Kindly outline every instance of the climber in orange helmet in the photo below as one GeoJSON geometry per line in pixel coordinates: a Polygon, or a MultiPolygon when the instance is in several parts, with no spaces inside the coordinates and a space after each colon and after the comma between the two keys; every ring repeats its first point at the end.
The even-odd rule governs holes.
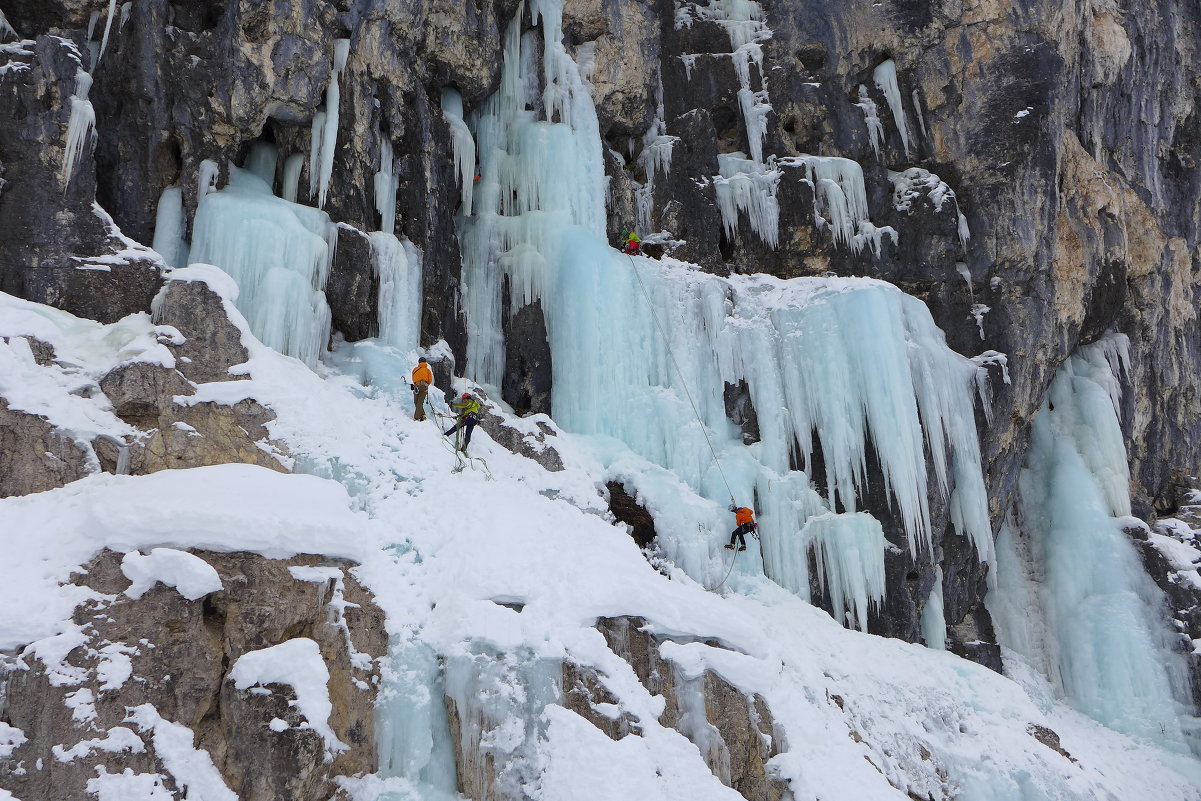
{"type": "Polygon", "coordinates": [[[735,543],[737,539],[739,551],[746,551],[745,534],[754,532],[757,528],[757,524],[754,520],[754,515],[752,509],[745,507],[739,507],[732,503],[727,509],[735,514],[737,526],[731,534],[729,543],[725,547],[731,550],[735,549],[735,543]]]}

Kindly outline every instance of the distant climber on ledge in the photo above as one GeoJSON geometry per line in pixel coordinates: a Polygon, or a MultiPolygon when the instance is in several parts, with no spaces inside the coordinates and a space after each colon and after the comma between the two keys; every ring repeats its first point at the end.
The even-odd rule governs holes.
{"type": "Polygon", "coordinates": [[[628,255],[635,255],[639,253],[641,241],[636,232],[623,229],[621,233],[622,247],[622,252],[628,255]]]}
{"type": "Polygon", "coordinates": [[[757,524],[754,520],[753,511],[746,507],[738,507],[733,503],[728,507],[729,511],[735,513],[737,527],[731,533],[729,544],[724,547],[733,551],[737,539],[739,551],[746,551],[745,535],[754,532],[757,528],[757,524]]]}
{"type": "Polygon", "coordinates": [[[463,431],[463,440],[458,450],[466,454],[473,430],[479,422],[481,407],[478,401],[469,393],[463,393],[458,401],[451,404],[452,408],[459,410],[456,424],[443,433],[446,437],[462,428],[463,431]]]}
{"type": "Polygon", "coordinates": [[[432,372],[425,357],[420,357],[417,364],[412,372],[412,388],[414,396],[414,421],[426,421],[425,406],[429,386],[433,383],[432,372]]]}

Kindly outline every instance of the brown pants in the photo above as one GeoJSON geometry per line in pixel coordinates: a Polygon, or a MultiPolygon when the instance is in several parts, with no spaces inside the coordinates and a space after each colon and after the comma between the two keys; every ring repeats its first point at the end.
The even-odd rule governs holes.
{"type": "Polygon", "coordinates": [[[425,412],[425,404],[429,385],[423,382],[414,386],[414,401],[415,407],[414,420],[423,421],[426,419],[425,412]]]}

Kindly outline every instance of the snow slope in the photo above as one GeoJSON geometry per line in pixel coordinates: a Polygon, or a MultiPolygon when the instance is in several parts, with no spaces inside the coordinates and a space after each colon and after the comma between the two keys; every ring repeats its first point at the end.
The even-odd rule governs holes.
{"type": "MultiPolygon", "coordinates": [[[[851,631],[754,571],[739,571],[715,594],[677,568],[652,568],[623,528],[610,523],[597,485],[605,476],[593,442],[558,436],[566,470],[556,474],[503,449],[478,430],[472,449],[491,469],[451,473],[455,458],[433,422],[414,423],[406,393],[365,387],[346,374],[281,356],[245,335],[251,380],[200,386],[200,396],[230,402],[249,394],[277,412],[270,434],[290,447],[297,469],[313,475],[282,475],[244,464],[184,470],[139,477],[96,475],[54,492],[0,501],[0,544],[9,558],[0,563],[0,648],[33,642],[28,652],[52,662],[70,641],[69,613],[85,591],[59,583],[100,548],[196,547],[258,551],[271,556],[305,551],[352,557],[386,613],[393,646],[389,689],[381,703],[382,774],[346,782],[355,799],[443,799],[454,786],[439,694],[478,691],[493,669],[512,697],[498,697],[496,711],[528,725],[509,732],[507,757],[535,797],[546,799],[737,799],[710,773],[695,744],[655,722],[664,700],[650,694],[592,626],[597,616],[638,615],[674,641],[662,653],[689,676],[711,668],[735,686],[766,698],[786,745],[771,767],[790,781],[796,799],[966,799],[1201,799],[1201,764],[1109,730],[1055,700],[1051,690],[1026,677],[1030,689],[947,653],[851,631]],[[563,658],[595,668],[621,708],[640,721],[642,732],[615,742],[537,690],[563,658]],[[1053,729],[1073,761],[1033,739],[1031,724],[1053,729]],[[434,653],[447,659],[445,677],[428,668],[434,653]]],[[[150,721],[159,733],[174,723],[150,721]]],[[[145,798],[160,791],[149,781],[145,798]]]]}

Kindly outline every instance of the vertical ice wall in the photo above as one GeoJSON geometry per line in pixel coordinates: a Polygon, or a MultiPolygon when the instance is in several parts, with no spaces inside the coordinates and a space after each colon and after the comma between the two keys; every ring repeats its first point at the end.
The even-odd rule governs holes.
{"type": "Polygon", "coordinates": [[[1060,369],[1034,422],[1030,449],[1020,478],[1019,529],[1010,523],[999,538],[998,585],[987,601],[1003,646],[1040,670],[1073,705],[1111,728],[1177,749],[1187,747],[1177,699],[1187,699],[1187,678],[1180,660],[1168,647],[1162,595],[1146,574],[1138,554],[1123,527],[1140,523],[1130,517],[1127,463],[1118,416],[1116,370],[1124,362],[1125,336],[1112,337],[1081,349],[1060,369]]]}
{"type": "Polygon", "coordinates": [[[185,216],[182,191],[179,186],[170,186],[163,189],[156,212],[156,222],[153,240],[153,249],[159,253],[167,265],[173,267],[182,267],[188,263],[189,246],[185,237],[185,216]]]}
{"type": "Polygon", "coordinates": [[[763,539],[762,564],[755,553],[744,563],[807,597],[809,552],[820,548],[827,590],[861,626],[871,603],[879,601],[883,540],[856,512],[870,449],[877,457],[914,554],[930,549],[929,489],[949,495],[956,530],[972,539],[984,560],[992,554],[972,402],[977,366],[950,351],[923,304],[885,283],[860,279],[781,281],[765,276],[718,278],[681,263],[622,256],[605,243],[601,143],[587,86],[562,48],[558,1],[542,0],[531,7],[543,26],[540,63],[537,40],[512,24],[506,34],[501,89],[469,119],[478,143],[481,176],[475,199],[475,216],[461,219],[471,378],[499,387],[505,370],[502,317],[536,300],[542,303],[555,372],[552,402],[558,422],[570,431],[618,439],[643,461],[625,461],[620,469],[664,522],[660,540],[672,558],[700,580],[712,581],[721,539],[697,533],[697,523],[725,519],[718,506],[697,511],[681,500],[676,480],[724,506],[731,494],[745,503],[757,498],[763,539]],[[762,441],[748,448],[725,413],[724,386],[746,381],[759,417],[762,441]],[[810,516],[829,513],[837,503],[850,514],[838,523],[853,533],[843,537],[799,534],[810,516]],[[819,444],[824,457],[824,501],[794,464],[809,463],[819,444]],[[926,474],[927,453],[935,466],[933,487],[926,474]],[[713,441],[722,471],[707,443],[713,441]]]}
{"type": "Polygon", "coordinates": [[[545,708],[561,700],[562,661],[557,659],[541,658],[529,652],[500,652],[488,646],[478,645],[465,652],[447,655],[444,671],[445,690],[458,730],[458,751],[462,754],[460,782],[472,797],[481,797],[473,792],[489,788],[488,797],[517,800],[538,796],[534,790],[542,768],[537,747],[546,730],[545,708]]]}
{"type": "MultiPolygon", "coordinates": [[[[331,315],[323,290],[331,265],[338,231],[323,211],[282,200],[272,194],[271,185],[252,172],[231,166],[229,183],[223,190],[206,192],[199,202],[194,222],[190,261],[217,265],[231,275],[240,287],[236,305],[245,315],[255,335],[267,345],[314,365],[329,338],[331,315]]],[[[274,169],[275,158],[258,149],[257,168],[264,173],[269,161],[274,169]]]]}
{"type": "Polygon", "coordinates": [[[456,771],[445,702],[442,673],[436,656],[428,646],[415,641],[399,641],[394,638],[389,648],[389,655],[381,670],[383,681],[377,703],[376,727],[381,776],[407,779],[423,801],[456,801],[456,771]]]}
{"type": "Polygon", "coordinates": [[[369,234],[375,270],[379,280],[378,313],[380,341],[405,353],[418,347],[419,341],[422,283],[421,254],[407,239],[401,240],[392,234],[382,231],[369,234]]]}

